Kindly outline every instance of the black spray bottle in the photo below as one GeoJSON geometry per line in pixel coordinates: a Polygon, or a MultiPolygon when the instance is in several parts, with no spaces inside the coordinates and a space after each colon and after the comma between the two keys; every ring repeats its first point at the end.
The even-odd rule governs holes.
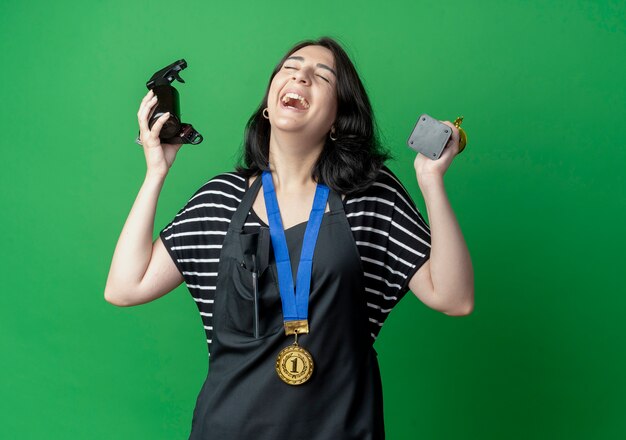
{"type": "Polygon", "coordinates": [[[157,103],[148,118],[150,130],[161,115],[167,112],[171,114],[161,129],[159,137],[162,143],[175,144],[191,144],[196,145],[202,142],[203,138],[190,124],[182,123],[180,117],[180,112],[179,93],[171,84],[175,79],[184,84],[185,81],[179,76],[179,72],[188,66],[184,59],[180,59],[155,73],[146,84],[148,90],[152,89],[157,98],[157,103]]]}

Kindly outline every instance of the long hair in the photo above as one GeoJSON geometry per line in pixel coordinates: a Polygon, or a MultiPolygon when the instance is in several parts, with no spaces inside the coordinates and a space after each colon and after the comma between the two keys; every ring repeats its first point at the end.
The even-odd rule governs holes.
{"type": "Polygon", "coordinates": [[[333,53],[337,75],[337,115],[334,123],[336,141],[326,137],[325,145],[312,171],[312,180],[325,184],[338,193],[347,195],[360,192],[372,184],[385,161],[393,158],[390,151],[382,147],[368,95],[354,66],[347,54],[337,41],[329,37],[322,37],[316,40],[305,40],[297,43],[287,52],[273,70],[263,99],[246,124],[243,147],[236,167],[237,171],[247,178],[269,169],[269,145],[271,126],[269,120],[264,117],[262,113],[267,104],[271,82],[287,58],[296,51],[308,45],[317,45],[325,47],[333,53]]]}

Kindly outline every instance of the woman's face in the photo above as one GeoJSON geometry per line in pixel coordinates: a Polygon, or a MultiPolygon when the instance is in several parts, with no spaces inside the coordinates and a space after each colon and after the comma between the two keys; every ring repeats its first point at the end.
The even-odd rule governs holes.
{"type": "Polygon", "coordinates": [[[323,138],[327,135],[336,117],[337,107],[336,69],[332,52],[325,47],[314,45],[309,45],[298,50],[288,57],[272,80],[268,96],[268,110],[270,123],[273,130],[296,132],[308,137],[323,138]]]}

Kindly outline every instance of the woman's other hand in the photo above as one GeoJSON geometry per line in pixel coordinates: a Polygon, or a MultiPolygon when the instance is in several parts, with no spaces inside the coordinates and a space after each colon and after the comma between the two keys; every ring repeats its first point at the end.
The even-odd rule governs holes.
{"type": "Polygon", "coordinates": [[[435,160],[431,159],[420,153],[418,153],[414,161],[414,167],[416,171],[418,182],[423,182],[429,179],[441,179],[449,167],[453,159],[455,158],[459,151],[459,131],[457,127],[449,121],[439,121],[452,128],[452,134],[445,147],[439,159],[435,160]]]}

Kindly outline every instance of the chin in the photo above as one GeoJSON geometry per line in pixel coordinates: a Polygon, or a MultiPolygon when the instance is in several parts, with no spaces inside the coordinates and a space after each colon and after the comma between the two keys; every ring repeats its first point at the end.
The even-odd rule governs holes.
{"type": "Polygon", "coordinates": [[[304,121],[299,121],[292,117],[280,115],[281,116],[276,117],[273,124],[272,123],[272,128],[284,131],[304,131],[308,124],[304,121]]]}

